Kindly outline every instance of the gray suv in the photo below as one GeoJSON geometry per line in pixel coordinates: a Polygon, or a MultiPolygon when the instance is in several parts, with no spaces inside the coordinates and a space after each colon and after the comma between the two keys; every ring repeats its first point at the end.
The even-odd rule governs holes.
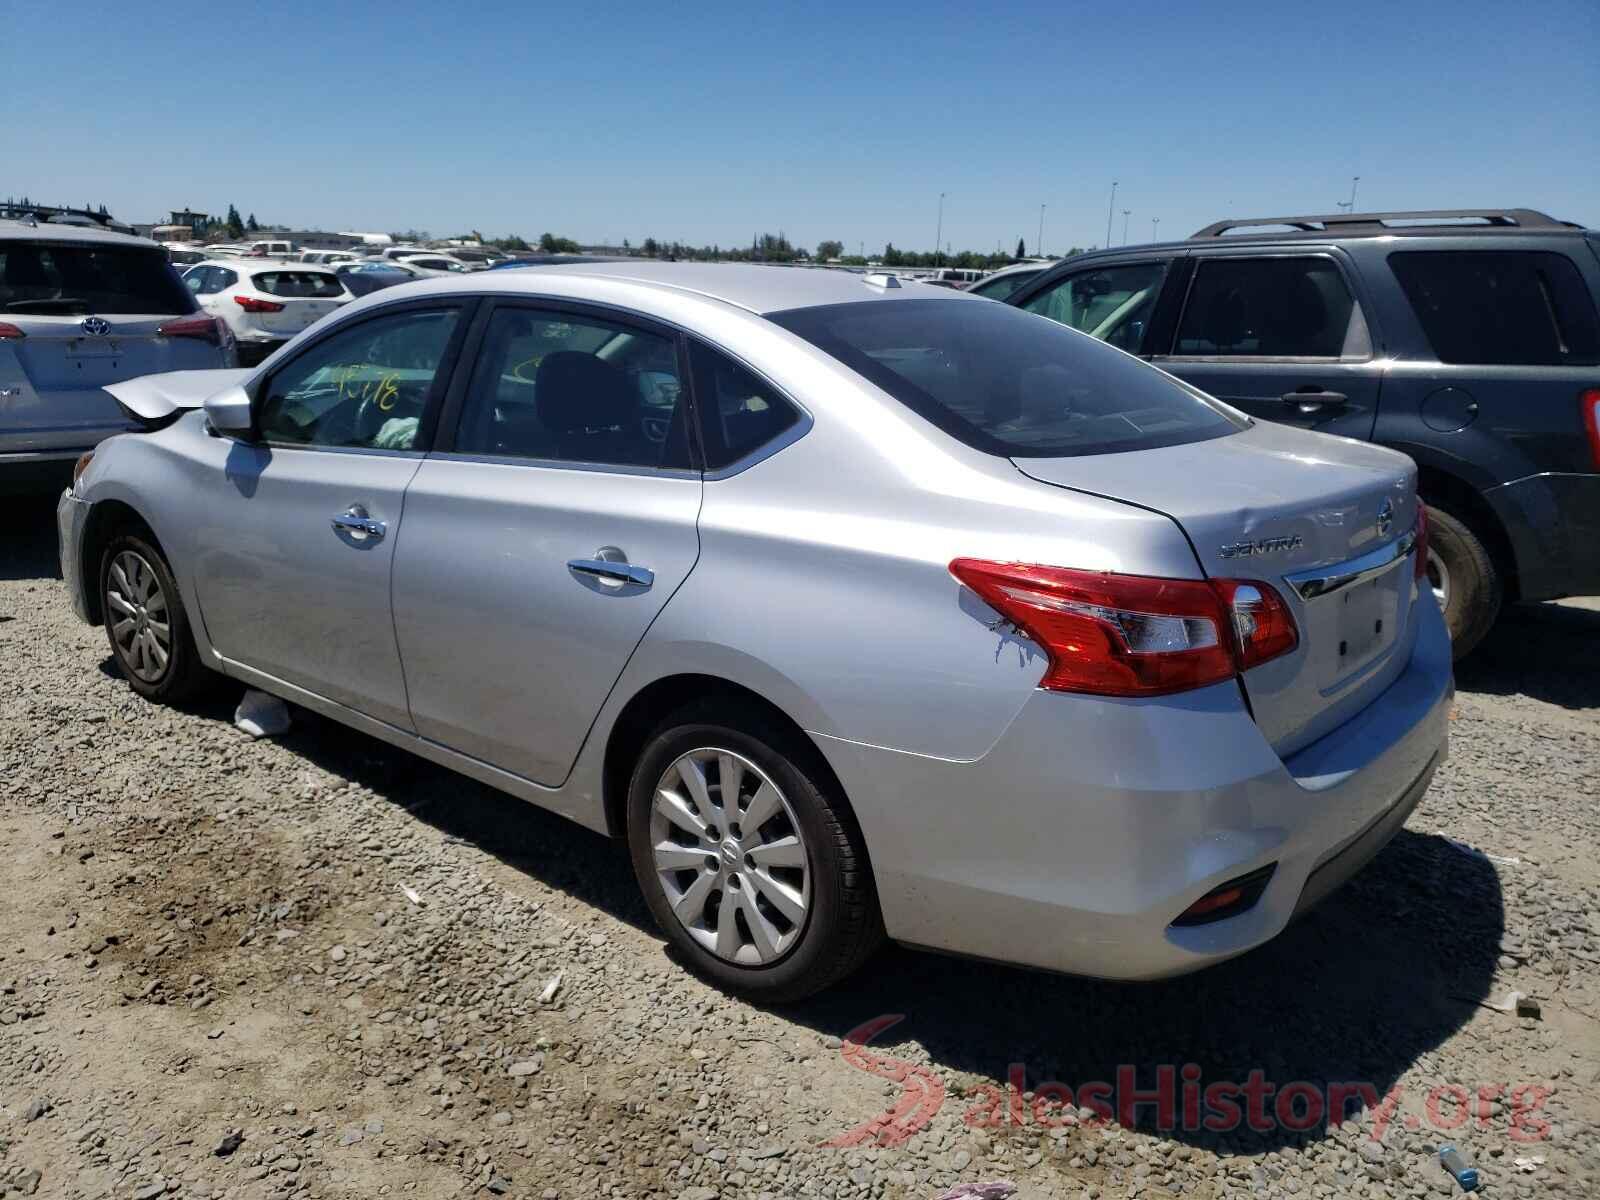
{"type": "MultiPolygon", "coordinates": [[[[1600,233],[1526,209],[1341,214],[1231,220],[1209,225],[1184,242],[1126,247],[1073,257],[1019,289],[1005,302],[1051,317],[1145,359],[1253,416],[1390,446],[1415,459],[1433,533],[1428,570],[1460,658],[1490,629],[1502,604],[1600,592],[1600,233]]],[[[1234,480],[1218,480],[1215,487],[1233,495],[1243,524],[1275,502],[1234,480]]]]}

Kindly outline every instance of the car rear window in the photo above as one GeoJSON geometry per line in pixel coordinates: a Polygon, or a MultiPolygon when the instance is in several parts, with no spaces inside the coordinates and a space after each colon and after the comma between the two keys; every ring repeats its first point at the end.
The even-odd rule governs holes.
{"type": "Polygon", "coordinates": [[[1189,386],[1089,336],[1009,306],[955,299],[869,301],[799,309],[773,314],[770,319],[831,355],[938,427],[976,449],[1007,457],[1058,457],[1118,452],[1195,442],[1234,433],[1246,424],[1189,386]]]}
{"type": "Polygon", "coordinates": [[[118,246],[17,239],[0,241],[0,310],[27,314],[180,315],[194,312],[194,303],[160,247],[118,246]]]}
{"type": "Polygon", "coordinates": [[[1389,263],[1406,294],[1439,361],[1447,363],[1514,365],[1594,365],[1600,362],[1600,318],[1579,270],[1564,254],[1546,251],[1408,251],[1389,254],[1389,263]]]}
{"type": "Polygon", "coordinates": [[[343,286],[334,273],[314,271],[273,271],[257,273],[252,277],[255,287],[268,294],[285,297],[310,298],[334,298],[343,294],[343,286]]]}

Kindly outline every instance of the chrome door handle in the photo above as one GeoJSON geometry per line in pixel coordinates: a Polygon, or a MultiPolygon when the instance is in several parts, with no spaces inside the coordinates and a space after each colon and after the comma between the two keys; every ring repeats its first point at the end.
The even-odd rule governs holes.
{"type": "Polygon", "coordinates": [[[386,522],[371,518],[365,508],[359,504],[353,504],[343,513],[331,518],[331,526],[336,532],[347,533],[357,540],[371,539],[375,541],[380,540],[386,535],[386,522]]]}
{"type": "Polygon", "coordinates": [[[653,584],[654,574],[650,569],[630,564],[624,561],[610,561],[598,558],[588,559],[581,558],[568,561],[566,565],[570,570],[620,584],[629,583],[647,588],[653,584]]]}

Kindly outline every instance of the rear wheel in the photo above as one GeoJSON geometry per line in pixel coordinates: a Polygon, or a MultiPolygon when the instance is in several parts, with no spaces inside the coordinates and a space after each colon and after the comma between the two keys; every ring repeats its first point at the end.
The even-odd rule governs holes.
{"type": "Polygon", "coordinates": [[[853,818],[809,746],[791,732],[760,717],[703,705],[669,717],[647,742],[634,771],[629,793],[628,838],[636,875],[658,925],[694,968],[724,988],[770,1002],[789,1002],[820,991],[856,969],[882,941],[882,924],[863,846],[853,818]]]}
{"type": "Polygon", "coordinates": [[[1483,640],[1497,618],[1504,598],[1502,580],[1485,545],[1464,521],[1444,510],[1428,504],[1429,548],[1426,566],[1427,580],[1445,617],[1452,640],[1454,659],[1461,660],[1483,640]]]}
{"type": "Polygon", "coordinates": [[[216,677],[200,660],[171,570],[161,553],[144,537],[133,532],[113,536],[103,552],[99,577],[104,621],[113,656],[131,687],[143,697],[176,704],[197,697],[216,677]]]}

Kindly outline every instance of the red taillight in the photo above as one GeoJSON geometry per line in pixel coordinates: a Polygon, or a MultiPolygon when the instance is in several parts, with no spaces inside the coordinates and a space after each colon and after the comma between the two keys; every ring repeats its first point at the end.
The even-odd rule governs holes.
{"type": "Polygon", "coordinates": [[[1583,392],[1580,397],[1580,404],[1590,447],[1592,461],[1596,468],[1600,470],[1600,388],[1592,388],[1583,392]]]}
{"type": "Polygon", "coordinates": [[[225,327],[219,318],[197,316],[184,318],[166,322],[159,326],[157,332],[165,336],[201,339],[218,345],[222,344],[225,327]]]}
{"type": "Polygon", "coordinates": [[[26,336],[23,330],[13,324],[4,322],[0,322],[0,339],[20,339],[26,336]]]}
{"type": "Polygon", "coordinates": [[[951,573],[1046,650],[1050,664],[1039,686],[1053,690],[1127,696],[1171,694],[1220,681],[1294,648],[1298,640],[1292,618],[1279,593],[1262,582],[1183,580],[1093,572],[1026,564],[1002,563],[962,558],[950,563],[951,573]]]}
{"type": "Polygon", "coordinates": [[[1429,530],[1426,506],[1419,497],[1417,503],[1418,511],[1414,531],[1415,556],[1414,561],[1414,581],[1421,583],[1426,579],[1427,560],[1429,544],[1429,530]]]}
{"type": "Polygon", "coordinates": [[[241,295],[236,295],[232,298],[245,312],[260,313],[273,313],[283,311],[285,306],[279,303],[257,299],[253,297],[241,295]]]}

